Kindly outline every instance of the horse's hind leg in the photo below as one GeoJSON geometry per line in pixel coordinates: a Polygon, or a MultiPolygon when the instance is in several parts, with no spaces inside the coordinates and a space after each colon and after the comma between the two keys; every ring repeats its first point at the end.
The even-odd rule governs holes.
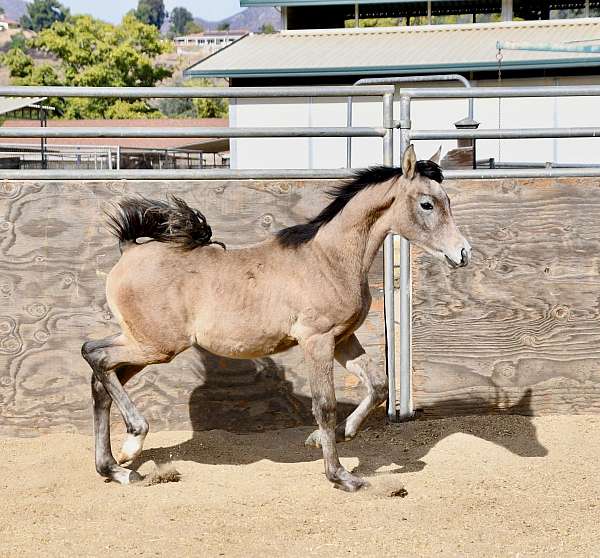
{"type": "Polygon", "coordinates": [[[169,359],[168,355],[150,354],[145,355],[122,335],[117,335],[103,340],[86,342],[82,348],[82,354],[93,370],[92,385],[92,393],[94,401],[94,424],[96,443],[96,468],[98,473],[122,484],[126,484],[140,479],[139,474],[119,466],[112,454],[110,444],[110,404],[114,401],[122,415],[126,425],[128,434],[120,460],[126,461],[135,457],[141,450],[143,440],[148,431],[148,424],[133,404],[123,388],[122,384],[149,363],[163,362],[169,359]]]}
{"type": "MultiPolygon", "coordinates": [[[[335,350],[335,359],[346,369],[360,378],[367,390],[366,396],[349,416],[336,427],[336,441],[340,442],[352,440],[358,432],[361,425],[371,412],[379,405],[386,400],[388,391],[387,378],[383,370],[374,364],[354,334],[347,339],[338,344],[335,350]]],[[[316,430],[307,439],[305,444],[310,446],[321,447],[320,431],[316,430]]]]}
{"type": "Polygon", "coordinates": [[[93,373],[91,381],[93,402],[94,424],[95,446],[95,460],[96,470],[100,475],[123,484],[128,484],[142,479],[137,472],[126,469],[118,465],[112,453],[110,438],[110,409],[112,400],[101,381],[93,373]]]}

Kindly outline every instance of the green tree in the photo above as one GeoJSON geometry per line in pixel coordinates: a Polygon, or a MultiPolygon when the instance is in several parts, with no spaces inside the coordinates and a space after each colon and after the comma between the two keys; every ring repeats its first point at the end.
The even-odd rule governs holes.
{"type": "Polygon", "coordinates": [[[177,7],[172,10],[170,17],[170,21],[171,25],[170,30],[176,35],[183,35],[186,31],[186,27],[189,23],[193,23],[193,16],[190,11],[183,7],[177,7]]]}
{"type": "MultiPolygon", "coordinates": [[[[155,58],[170,48],[169,42],[161,40],[158,30],[154,26],[147,25],[128,14],[118,27],[95,19],[90,16],[74,16],[63,22],[57,22],[50,28],[44,30],[28,42],[28,46],[53,55],[60,60],[57,69],[48,64],[35,65],[32,58],[21,51],[12,48],[2,60],[8,67],[14,83],[21,85],[113,86],[133,87],[138,86],[150,87],[173,74],[170,70],[156,63],[155,58]]],[[[161,114],[144,101],[137,99],[123,99],[116,102],[112,99],[70,98],[66,99],[52,99],[51,103],[67,118],[120,118],[157,117],[161,114]]]]}
{"type": "Polygon", "coordinates": [[[203,33],[204,31],[203,27],[194,21],[192,21],[187,23],[185,27],[184,34],[190,34],[203,33]]]}
{"type": "Polygon", "coordinates": [[[223,22],[218,25],[218,30],[221,31],[229,31],[230,29],[230,25],[232,25],[228,22],[223,22]]]}
{"type": "Polygon", "coordinates": [[[27,41],[25,35],[21,32],[12,35],[9,45],[9,50],[14,49],[20,50],[22,51],[26,50],[27,46],[27,41]]]}
{"type": "Polygon", "coordinates": [[[266,23],[261,26],[261,27],[259,31],[260,33],[269,34],[275,33],[276,31],[275,27],[270,23],[266,23]]]}
{"type": "Polygon", "coordinates": [[[23,28],[29,29],[37,32],[50,27],[56,22],[64,22],[70,15],[69,9],[64,6],[57,0],[34,0],[32,3],[27,5],[27,13],[22,16],[20,23],[23,28]]]}
{"type": "MultiPolygon", "coordinates": [[[[192,101],[196,111],[196,116],[199,118],[223,118],[228,116],[228,104],[226,99],[218,98],[197,98],[192,101]]],[[[194,79],[186,82],[186,86],[197,87],[212,87],[216,84],[205,78],[200,79],[194,79]]]]}
{"type": "Polygon", "coordinates": [[[149,25],[153,25],[160,30],[168,15],[165,8],[163,0],[139,0],[137,9],[135,11],[135,15],[138,20],[149,25]]]}

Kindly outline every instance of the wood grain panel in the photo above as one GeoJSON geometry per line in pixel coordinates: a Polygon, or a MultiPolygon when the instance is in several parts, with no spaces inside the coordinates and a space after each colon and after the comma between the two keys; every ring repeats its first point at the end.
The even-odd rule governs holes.
{"type": "MultiPolygon", "coordinates": [[[[106,275],[119,256],[118,245],[105,229],[102,211],[108,202],[124,194],[140,193],[154,198],[173,192],[204,212],[214,231],[214,238],[226,242],[230,248],[258,242],[282,227],[293,224],[315,214],[325,203],[323,192],[328,181],[280,181],[124,182],[4,182],[0,184],[0,435],[30,435],[53,430],[91,431],[89,383],[90,372],[79,351],[85,338],[100,338],[115,332],[116,328],[105,301],[104,286],[106,275]]],[[[299,351],[293,350],[276,358],[253,361],[232,361],[189,350],[167,365],[149,367],[127,387],[153,428],[228,428],[234,430],[251,430],[312,423],[306,373],[299,351]]],[[[383,367],[382,264],[379,256],[370,275],[375,303],[359,336],[378,363],[383,367]]],[[[354,378],[337,369],[336,386],[340,402],[356,402],[360,393],[354,378]]],[[[340,410],[348,413],[348,404],[340,410]]]]}
{"type": "Polygon", "coordinates": [[[517,412],[521,413],[560,412],[600,412],[600,189],[597,179],[462,181],[447,184],[457,222],[474,247],[474,261],[468,268],[453,271],[415,251],[413,329],[415,406],[428,415],[481,412],[517,412]]]}

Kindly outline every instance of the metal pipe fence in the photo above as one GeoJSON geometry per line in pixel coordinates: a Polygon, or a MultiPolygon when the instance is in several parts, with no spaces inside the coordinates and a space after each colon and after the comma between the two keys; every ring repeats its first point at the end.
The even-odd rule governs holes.
{"type": "MultiPolygon", "coordinates": [[[[0,87],[0,96],[82,97],[139,98],[314,98],[366,96],[382,98],[383,127],[304,127],[220,128],[76,128],[0,128],[0,137],[17,138],[150,138],[197,137],[238,138],[283,137],[382,137],[382,156],[384,165],[392,166],[394,162],[394,121],[393,106],[395,89],[393,85],[375,85],[371,86],[285,87],[249,88],[118,88],[24,87],[18,86],[0,87]]],[[[263,171],[167,170],[156,171],[110,169],[97,171],[68,171],[46,170],[41,172],[31,171],[0,171],[0,179],[70,180],[97,179],[105,180],[131,179],[142,180],[165,179],[179,180],[206,179],[241,179],[346,178],[353,175],[348,169],[312,169],[263,171]]],[[[389,235],[384,244],[384,282],[386,354],[386,370],[392,384],[395,378],[395,351],[393,236],[389,235]]],[[[391,417],[396,417],[395,388],[391,392],[389,405],[391,417]]]]}
{"type": "Polygon", "coordinates": [[[194,127],[149,128],[121,127],[94,127],[86,128],[64,127],[43,128],[17,127],[0,128],[0,138],[270,138],[293,137],[382,137],[386,135],[387,130],[380,127],[256,127],[236,128],[194,127]]]}
{"type": "MultiPolygon", "coordinates": [[[[0,128],[0,137],[54,138],[83,137],[226,137],[234,138],[287,137],[382,137],[383,164],[389,166],[394,164],[394,129],[399,128],[399,154],[403,153],[413,139],[502,139],[600,137],[600,128],[578,128],[459,130],[413,130],[411,119],[411,105],[414,99],[435,99],[600,96],[600,86],[510,87],[496,87],[401,89],[399,99],[400,119],[394,120],[394,85],[358,85],[325,87],[207,88],[76,88],[54,87],[0,87],[0,96],[152,98],[261,98],[379,97],[382,103],[383,121],[380,127],[356,127],[222,128],[157,128],[147,129],[125,128],[79,129],[67,128],[0,128]]],[[[388,417],[393,421],[408,419],[413,415],[412,386],[412,285],[409,241],[400,237],[399,314],[399,367],[395,350],[396,332],[394,277],[394,240],[391,235],[384,242],[384,278],[386,365],[389,381],[388,417]]],[[[206,169],[127,170],[120,169],[92,170],[0,170],[0,180],[151,180],[344,179],[354,175],[349,168],[334,169],[281,169],[274,170],[206,169]]],[[[541,168],[511,168],[449,170],[444,173],[447,179],[491,179],[583,177],[600,177],[600,167],[565,168],[557,166],[541,168]]]]}
{"type": "MultiPolygon", "coordinates": [[[[547,87],[477,87],[466,89],[457,89],[429,88],[425,89],[407,88],[401,90],[399,121],[396,126],[400,129],[400,152],[403,153],[412,140],[476,139],[507,139],[597,137],[600,131],[598,128],[500,129],[476,130],[412,130],[411,105],[414,99],[512,98],[600,96],[600,86],[551,86],[547,87]]],[[[410,263],[410,244],[403,238],[400,244],[400,335],[401,355],[398,373],[400,388],[396,420],[408,420],[415,414],[411,395],[412,389],[412,347],[411,336],[412,314],[412,285],[410,263]]],[[[600,176],[600,168],[582,167],[584,168],[546,168],[482,169],[445,171],[444,176],[449,179],[548,178],[600,176]]]]}

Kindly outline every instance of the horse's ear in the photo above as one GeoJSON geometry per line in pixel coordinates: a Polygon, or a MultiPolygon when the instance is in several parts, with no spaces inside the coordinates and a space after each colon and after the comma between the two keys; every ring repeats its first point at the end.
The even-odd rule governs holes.
{"type": "Polygon", "coordinates": [[[402,168],[403,174],[408,180],[412,180],[416,173],[416,167],[417,161],[414,146],[411,144],[406,150],[403,156],[402,168]]]}
{"type": "Polygon", "coordinates": [[[442,147],[441,144],[437,152],[429,159],[430,161],[439,165],[441,158],[442,147]]]}

